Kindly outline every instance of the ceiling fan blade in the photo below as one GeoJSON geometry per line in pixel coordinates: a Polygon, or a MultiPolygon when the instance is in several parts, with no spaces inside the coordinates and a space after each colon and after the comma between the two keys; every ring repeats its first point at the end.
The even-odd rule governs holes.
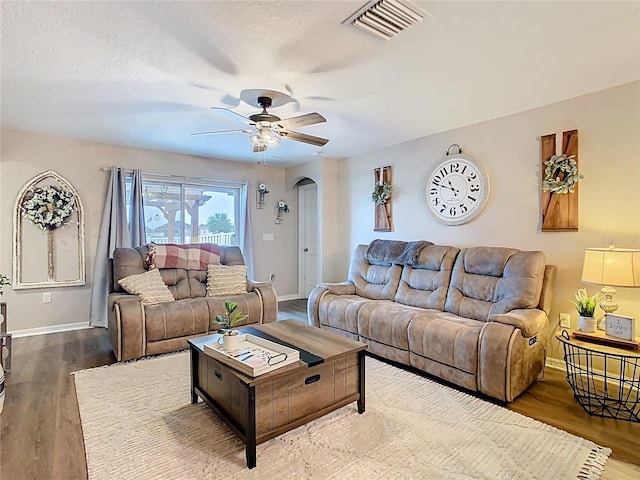
{"type": "Polygon", "coordinates": [[[326,122],[326,120],[323,116],[318,113],[311,113],[278,121],[277,124],[283,128],[287,129],[292,128],[297,128],[305,126],[319,123],[326,122]]]}
{"type": "Polygon", "coordinates": [[[310,144],[317,146],[322,146],[326,144],[330,140],[293,131],[284,131],[279,134],[288,139],[310,144]]]}
{"type": "Polygon", "coordinates": [[[229,133],[241,132],[244,133],[249,133],[254,130],[250,129],[236,129],[232,130],[212,131],[207,132],[203,132],[191,133],[190,135],[194,136],[199,135],[208,135],[212,134],[229,133]]]}
{"type": "Polygon", "coordinates": [[[253,153],[257,153],[266,151],[267,150],[267,146],[263,145],[257,145],[253,147],[253,153]]]}
{"type": "Polygon", "coordinates": [[[250,119],[232,110],[222,107],[211,107],[211,109],[215,110],[227,115],[232,114],[234,118],[239,119],[244,122],[250,125],[254,124],[250,119]]]}

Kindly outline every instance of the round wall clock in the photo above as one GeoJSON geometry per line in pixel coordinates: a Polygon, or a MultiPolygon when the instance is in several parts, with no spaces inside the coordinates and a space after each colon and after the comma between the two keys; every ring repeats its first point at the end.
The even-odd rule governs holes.
{"type": "Polygon", "coordinates": [[[459,225],[470,221],[482,211],[488,199],[489,193],[489,180],[484,170],[474,159],[467,155],[458,154],[449,156],[435,165],[429,175],[425,193],[429,209],[438,220],[447,225],[459,225]]]}

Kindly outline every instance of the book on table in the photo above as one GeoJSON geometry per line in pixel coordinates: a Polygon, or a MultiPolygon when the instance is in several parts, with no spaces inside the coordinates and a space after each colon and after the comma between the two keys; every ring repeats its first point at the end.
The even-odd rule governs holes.
{"type": "Polygon", "coordinates": [[[299,361],[299,351],[250,334],[240,334],[237,346],[232,350],[226,350],[218,341],[204,344],[204,353],[220,361],[233,368],[253,377],[264,374],[299,361]]]}

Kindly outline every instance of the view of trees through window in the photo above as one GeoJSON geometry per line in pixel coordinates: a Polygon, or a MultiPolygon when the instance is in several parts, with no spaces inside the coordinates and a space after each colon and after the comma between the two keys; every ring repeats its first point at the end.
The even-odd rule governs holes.
{"type": "Polygon", "coordinates": [[[200,184],[186,183],[149,178],[145,176],[143,180],[143,200],[146,238],[147,242],[164,243],[215,243],[221,245],[236,245],[238,241],[236,220],[239,216],[239,203],[240,187],[229,187],[212,181],[200,184]]]}

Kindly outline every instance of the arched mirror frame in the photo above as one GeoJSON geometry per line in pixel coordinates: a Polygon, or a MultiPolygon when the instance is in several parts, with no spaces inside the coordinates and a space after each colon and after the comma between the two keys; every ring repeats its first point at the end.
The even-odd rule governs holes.
{"type": "Polygon", "coordinates": [[[52,170],[48,170],[39,174],[26,183],[17,195],[13,210],[13,286],[13,290],[43,288],[49,288],[86,285],[85,256],[84,211],[82,201],[75,187],[61,175],[52,170]],[[49,275],[46,281],[26,282],[22,280],[22,267],[21,263],[22,253],[22,246],[23,218],[20,209],[27,193],[31,190],[43,185],[46,180],[53,180],[57,185],[73,194],[76,205],[76,225],[68,224],[63,228],[77,228],[77,256],[78,274],[77,278],[65,280],[57,280],[49,275]]]}

